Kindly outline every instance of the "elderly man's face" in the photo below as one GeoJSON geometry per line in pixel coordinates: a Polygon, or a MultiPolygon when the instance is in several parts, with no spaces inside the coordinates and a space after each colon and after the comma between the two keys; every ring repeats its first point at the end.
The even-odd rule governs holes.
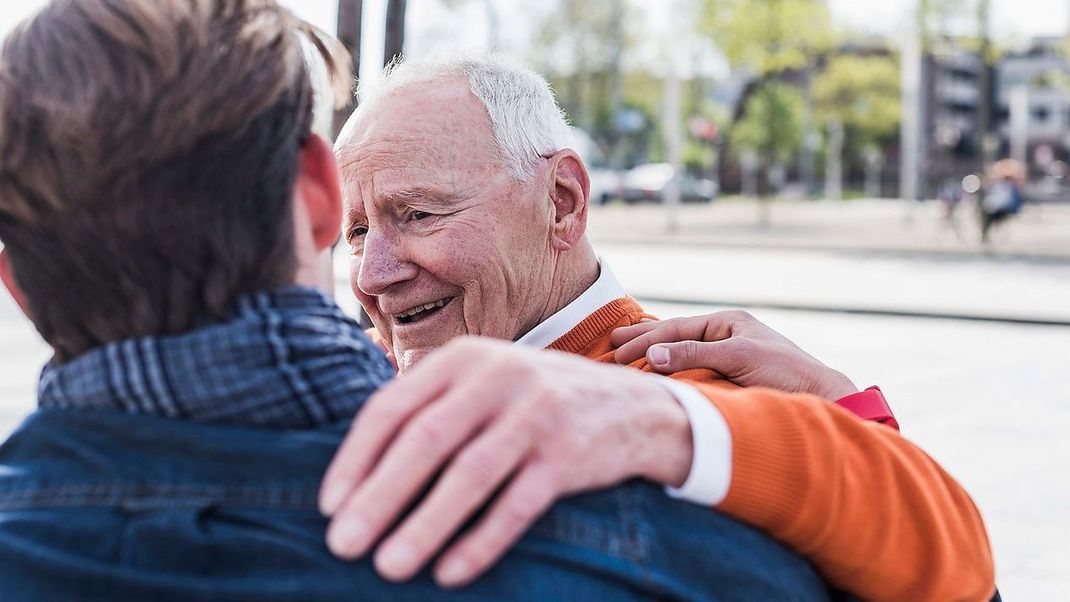
{"type": "Polygon", "coordinates": [[[463,80],[411,85],[381,100],[345,131],[339,147],[346,211],[344,236],[351,249],[351,285],[381,335],[393,349],[401,369],[458,335],[471,334],[512,340],[537,324],[551,288],[554,256],[551,249],[555,209],[550,199],[547,162],[543,160],[532,183],[516,182],[498,155],[487,113],[463,80]]]}

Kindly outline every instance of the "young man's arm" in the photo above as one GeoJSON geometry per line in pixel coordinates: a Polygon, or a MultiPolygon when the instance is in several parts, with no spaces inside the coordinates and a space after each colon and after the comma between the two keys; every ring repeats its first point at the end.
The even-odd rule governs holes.
{"type": "MultiPolygon", "coordinates": [[[[322,509],[333,518],[327,541],[334,552],[347,559],[367,553],[440,470],[449,467],[422,502],[388,537],[376,556],[378,569],[391,579],[407,579],[448,544],[452,535],[477,508],[489,506],[488,514],[443,554],[436,573],[441,582],[459,586],[487,570],[555,499],[639,477],[674,487],[685,485],[694,466],[694,432],[680,405],[655,378],[559,353],[537,352],[493,341],[469,339],[452,343],[375,396],[361,414],[327,474],[321,494],[322,509]]],[[[869,599],[899,599],[907,592],[938,595],[954,590],[956,599],[973,599],[975,591],[992,588],[991,562],[983,527],[969,499],[928,458],[889,428],[873,423],[868,427],[845,411],[810,396],[736,387],[693,376],[685,388],[707,395],[732,433],[724,460],[730,467],[732,487],[725,487],[719,509],[759,527],[805,554],[833,585],[869,599]],[[892,514],[866,523],[865,514],[844,504],[870,505],[880,495],[892,514]],[[867,462],[890,464],[866,479],[854,474],[867,462]],[[777,416],[789,410],[788,417],[802,417],[824,428],[786,424],[777,416]],[[939,524],[948,535],[925,539],[921,529],[939,524]],[[815,511],[831,509],[841,513],[815,523],[815,511]],[[933,559],[939,563],[912,575],[909,568],[933,559]],[[771,436],[768,463],[762,464],[762,445],[771,436]],[[957,557],[948,553],[956,541],[966,542],[957,557]],[[799,448],[819,451],[799,461],[799,448]],[[865,571],[853,574],[861,560],[869,560],[865,571]],[[784,514],[785,497],[798,506],[784,514]],[[813,499],[792,499],[802,491],[813,499]],[[888,431],[875,436],[868,428],[888,431]],[[897,554],[916,555],[904,561],[897,554]]]]}

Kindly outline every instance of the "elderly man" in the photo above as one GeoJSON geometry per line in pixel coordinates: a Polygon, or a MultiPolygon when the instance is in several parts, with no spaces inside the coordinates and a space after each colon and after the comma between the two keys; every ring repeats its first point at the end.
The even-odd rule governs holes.
{"type": "MultiPolygon", "coordinates": [[[[387,359],[322,291],[312,287],[321,279],[317,258],[337,240],[342,213],[338,174],[330,147],[311,131],[313,92],[298,42],[298,21],[270,0],[55,0],[8,38],[0,55],[0,241],[0,277],[56,354],[40,376],[39,408],[0,449],[0,590],[4,601],[103,600],[159,601],[492,600],[827,599],[826,588],[804,559],[752,528],[661,494],[647,483],[634,483],[555,505],[543,522],[488,576],[462,592],[443,591],[427,578],[400,586],[381,581],[368,563],[341,563],[324,547],[325,520],[315,507],[318,482],[353,413],[378,389],[404,391],[387,359]]],[[[665,391],[634,371],[533,352],[521,362],[533,371],[552,369],[614,381],[656,400],[665,391]]],[[[652,409],[649,441],[680,435],[671,400],[652,409]]]]}
{"type": "MultiPolygon", "coordinates": [[[[502,60],[461,58],[410,63],[393,70],[378,88],[367,89],[337,144],[346,201],[344,237],[351,250],[353,289],[405,377],[394,395],[379,396],[358,420],[325,479],[320,506],[334,517],[327,539],[335,553],[348,558],[364,555],[440,470],[444,471],[422,502],[380,546],[375,559],[381,573],[393,579],[408,579],[450,540],[478,508],[491,501],[490,512],[443,555],[436,574],[445,585],[465,584],[485,569],[557,497],[641,476],[683,489],[672,492],[755,525],[806,554],[830,583],[868,599],[988,599],[994,588],[990,551],[982,521],[966,493],[929,458],[887,426],[864,422],[817,397],[738,388],[706,371],[687,371],[661,382],[687,411],[693,437],[661,437],[656,451],[644,445],[663,430],[649,413],[666,405],[653,391],[572,374],[569,366],[534,371],[514,361],[512,347],[450,341],[461,335],[479,335],[613,362],[612,330],[650,318],[621,288],[586,239],[589,179],[581,159],[564,145],[566,125],[545,81],[525,69],[502,60]]],[[[856,390],[843,376],[825,368],[814,373],[815,392],[834,400],[856,390]]],[[[642,357],[632,365],[651,370],[642,357]]]]}

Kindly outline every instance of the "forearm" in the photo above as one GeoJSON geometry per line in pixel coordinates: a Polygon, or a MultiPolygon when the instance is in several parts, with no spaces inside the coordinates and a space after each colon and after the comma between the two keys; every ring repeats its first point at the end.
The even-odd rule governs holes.
{"type": "Polygon", "coordinates": [[[719,408],[729,425],[732,438],[732,480],[727,497],[716,509],[758,527],[807,556],[831,584],[868,600],[989,599],[995,586],[990,545],[981,517],[966,492],[927,455],[887,426],[860,421],[844,410],[813,397],[755,388],[732,391],[722,387],[698,386],[719,408]]]}

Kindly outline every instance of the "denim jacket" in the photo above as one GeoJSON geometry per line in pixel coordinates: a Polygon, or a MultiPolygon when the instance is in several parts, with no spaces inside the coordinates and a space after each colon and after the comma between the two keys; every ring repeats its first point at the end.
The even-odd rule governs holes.
{"type": "Polygon", "coordinates": [[[230,320],[178,336],[122,342],[96,349],[64,365],[45,367],[39,393],[41,406],[0,448],[0,599],[15,601],[92,600],[111,601],[274,600],[827,600],[825,587],[804,559],[756,531],[705,508],[668,498],[659,488],[639,482],[558,502],[493,570],[471,586],[451,592],[437,588],[426,573],[404,586],[379,580],[367,560],[349,563],[334,559],[324,544],[325,520],[315,509],[318,484],[351,419],[351,414],[388,374],[360,329],[317,292],[298,289],[252,299],[230,320]]]}

